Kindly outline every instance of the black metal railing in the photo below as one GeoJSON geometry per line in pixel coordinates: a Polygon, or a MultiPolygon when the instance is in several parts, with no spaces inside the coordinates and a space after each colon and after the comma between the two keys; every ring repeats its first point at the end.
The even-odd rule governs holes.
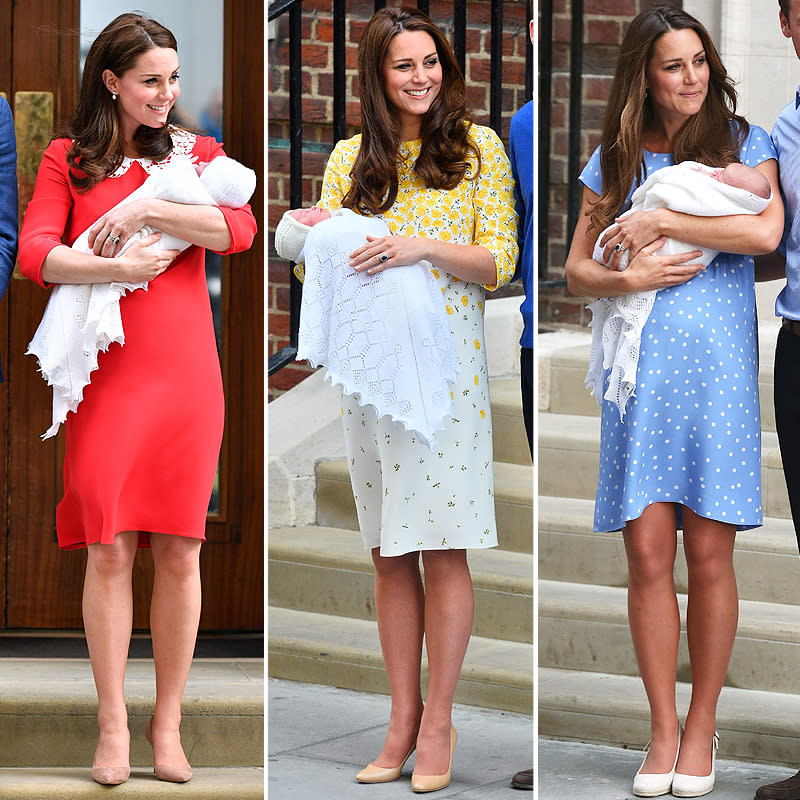
{"type": "MultiPolygon", "coordinates": [[[[549,243],[550,180],[551,132],[550,128],[551,112],[553,65],[552,36],[552,0],[541,0],[541,19],[539,42],[539,142],[538,165],[539,184],[538,197],[538,275],[540,288],[553,288],[567,285],[564,278],[548,280],[549,243]]],[[[566,241],[568,246],[577,222],[580,211],[581,194],[577,179],[580,171],[583,51],[583,0],[571,0],[571,13],[569,97],[567,172],[566,241]]]]}
{"type": "MultiPolygon", "coordinates": [[[[302,53],[301,48],[302,0],[273,0],[268,9],[268,20],[272,21],[285,14],[289,15],[289,180],[289,201],[291,209],[302,205],[302,53]]],[[[333,0],[333,134],[334,144],[346,136],[346,0],[333,0]]],[[[491,0],[491,43],[489,120],[492,127],[500,134],[502,122],[503,3],[499,0],[491,0]]],[[[302,286],[290,268],[290,317],[289,344],[268,359],[268,374],[271,375],[296,359],[302,286]]],[[[453,0],[453,47],[461,72],[465,73],[467,0],[453,0]]],[[[525,101],[531,99],[533,92],[533,52],[532,45],[529,40],[526,49],[525,101]]],[[[429,0],[418,0],[417,7],[425,13],[429,13],[429,0]]],[[[532,17],[532,0],[526,0],[527,20],[532,17]]],[[[374,7],[376,11],[386,6],[386,2],[375,0],[374,7]]]]}

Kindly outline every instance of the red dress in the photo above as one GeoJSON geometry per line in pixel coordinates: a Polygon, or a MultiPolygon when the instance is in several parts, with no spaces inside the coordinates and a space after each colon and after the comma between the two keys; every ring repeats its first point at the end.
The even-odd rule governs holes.
{"type": "MultiPolygon", "coordinates": [[[[136,290],[121,298],[120,307],[125,336],[124,347],[114,343],[101,357],[77,412],[68,414],[66,424],[65,491],[56,513],[58,541],[61,548],[74,549],[98,542],[111,543],[118,532],[138,530],[204,539],[207,512],[219,455],[224,415],[222,383],[205,272],[205,250],[192,245],[144,290],[136,290]]],[[[45,152],[20,236],[19,261],[23,274],[43,286],[41,267],[49,252],[62,242],[70,244],[87,228],[140,185],[158,164],[129,159],[113,174],[87,192],[79,193],[69,181],[66,155],[70,140],[54,139],[45,152]]],[[[238,209],[221,208],[231,233],[230,253],[248,249],[256,232],[256,223],[249,206],[238,209]]],[[[173,153],[184,152],[205,163],[225,153],[213,138],[173,132],[173,153]]],[[[149,546],[149,534],[142,534],[138,545],[149,546]]]]}

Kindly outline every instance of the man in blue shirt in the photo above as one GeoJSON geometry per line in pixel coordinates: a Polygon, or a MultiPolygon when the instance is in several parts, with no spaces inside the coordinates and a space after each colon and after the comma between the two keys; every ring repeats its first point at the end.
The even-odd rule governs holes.
{"type": "MultiPolygon", "coordinates": [[[[518,216],[518,233],[519,255],[515,277],[521,279],[526,294],[520,309],[523,317],[523,333],[520,341],[521,349],[520,363],[523,415],[530,451],[533,457],[533,339],[534,333],[533,310],[534,298],[533,279],[534,217],[533,192],[533,142],[534,132],[533,101],[530,101],[517,111],[510,123],[509,152],[515,186],[515,203],[518,216]]],[[[533,769],[526,769],[516,773],[511,781],[513,788],[533,790],[533,769]]],[[[534,24],[532,19],[530,25],[530,37],[533,42],[534,24]]]]}
{"type": "MultiPolygon", "coordinates": [[[[0,98],[0,298],[5,294],[16,262],[18,234],[18,197],[16,167],[17,163],[16,145],[14,125],[10,107],[4,99],[0,98]]],[[[0,381],[4,380],[1,366],[0,366],[0,381]]]]}
{"type": "MultiPolygon", "coordinates": [[[[769,280],[786,277],[787,283],[776,300],[776,315],[783,318],[776,348],[774,372],[774,399],[777,431],[795,531],[800,545],[800,402],[800,265],[800,225],[795,224],[800,208],[800,88],[796,96],[780,113],[772,132],[772,140],[778,155],[781,189],[785,212],[785,230],[779,249],[772,255],[756,259],[757,280],[769,280]]],[[[796,54],[800,59],[800,0],[779,0],[781,29],[784,36],[792,39],[796,54]]],[[[756,800],[800,800],[800,771],[794,776],[784,781],[759,787],[755,795],[756,800]]]]}
{"type": "MultiPolygon", "coordinates": [[[[521,107],[511,120],[509,146],[511,164],[515,187],[516,209],[519,217],[518,228],[519,258],[515,277],[522,280],[525,296],[520,309],[522,314],[524,327],[521,339],[521,384],[524,419],[531,455],[533,451],[533,341],[534,333],[533,310],[534,299],[533,280],[534,220],[533,195],[533,149],[534,121],[533,100],[521,107]]],[[[530,24],[530,36],[533,41],[533,20],[530,24]]]]}

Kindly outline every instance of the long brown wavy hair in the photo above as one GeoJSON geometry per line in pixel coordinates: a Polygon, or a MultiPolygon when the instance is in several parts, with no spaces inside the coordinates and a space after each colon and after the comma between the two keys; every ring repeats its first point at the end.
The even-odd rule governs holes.
{"type": "Polygon", "coordinates": [[[395,202],[398,190],[398,156],[401,139],[400,125],[387,98],[383,79],[384,66],[392,39],[403,31],[424,31],[433,38],[442,70],[442,81],[439,92],[421,121],[421,151],[413,169],[429,189],[452,189],[464,178],[474,179],[480,173],[480,154],[469,134],[471,119],[466,109],[464,81],[449,42],[441,31],[426,14],[414,8],[383,8],[374,14],[364,31],[358,50],[362,144],[351,171],[351,184],[342,204],[358,212],[376,215],[388,210],[395,202]]]}
{"type": "MultiPolygon", "coordinates": [[[[107,69],[120,77],[134,66],[140,55],[154,48],[168,48],[177,51],[177,43],[172,33],[157,22],[134,13],[124,13],[109,23],[92,44],[85,62],[77,106],[64,131],[64,135],[74,140],[67,154],[71,182],[80,191],[88,190],[114,171],[124,159],[124,145],[116,105],[102,79],[103,72],[107,69]]],[[[174,106],[165,125],[156,129],[141,124],[135,133],[134,138],[139,156],[161,161],[171,152],[170,121],[174,106]]]]}
{"type": "Polygon", "coordinates": [[[685,122],[674,137],[672,154],[675,164],[689,159],[713,166],[722,166],[739,161],[738,151],[750,128],[744,118],[736,114],[736,92],[708,33],[701,23],[680,9],[669,6],[658,6],[642,12],[630,24],[621,47],[602,132],[600,161],[603,183],[601,196],[590,212],[591,223],[590,230],[603,230],[620,210],[632,185],[642,183],[646,174],[643,142],[646,130],[655,120],[651,98],[646,91],[646,71],[654,52],[655,43],[666,33],[672,30],[692,29],[700,38],[709,68],[708,92],[700,111],[685,122]]]}

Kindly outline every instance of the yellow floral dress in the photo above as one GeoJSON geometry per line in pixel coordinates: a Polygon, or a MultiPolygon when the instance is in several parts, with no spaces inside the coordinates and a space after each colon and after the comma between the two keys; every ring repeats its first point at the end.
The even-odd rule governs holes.
{"type": "MultiPolygon", "coordinates": [[[[485,289],[493,290],[511,280],[518,255],[511,166],[499,138],[491,128],[472,125],[471,135],[482,156],[481,172],[477,180],[462,180],[453,190],[428,189],[412,169],[422,145],[420,140],[403,143],[400,148],[398,197],[390,210],[382,215],[394,235],[434,238],[454,243],[483,245],[494,255],[497,272],[496,283],[486,287],[464,281],[433,265],[431,271],[441,289],[460,366],[457,382],[452,386],[453,410],[444,430],[435,434],[436,444],[432,450],[388,415],[377,420],[373,407],[360,405],[356,396],[342,395],[342,414],[349,469],[365,548],[380,547],[381,555],[391,556],[419,550],[492,547],[497,545],[494,507],[492,430],[483,324],[485,289]]],[[[331,211],[339,207],[350,185],[350,171],[362,141],[359,135],[337,143],[326,168],[319,206],[331,211]]]]}

